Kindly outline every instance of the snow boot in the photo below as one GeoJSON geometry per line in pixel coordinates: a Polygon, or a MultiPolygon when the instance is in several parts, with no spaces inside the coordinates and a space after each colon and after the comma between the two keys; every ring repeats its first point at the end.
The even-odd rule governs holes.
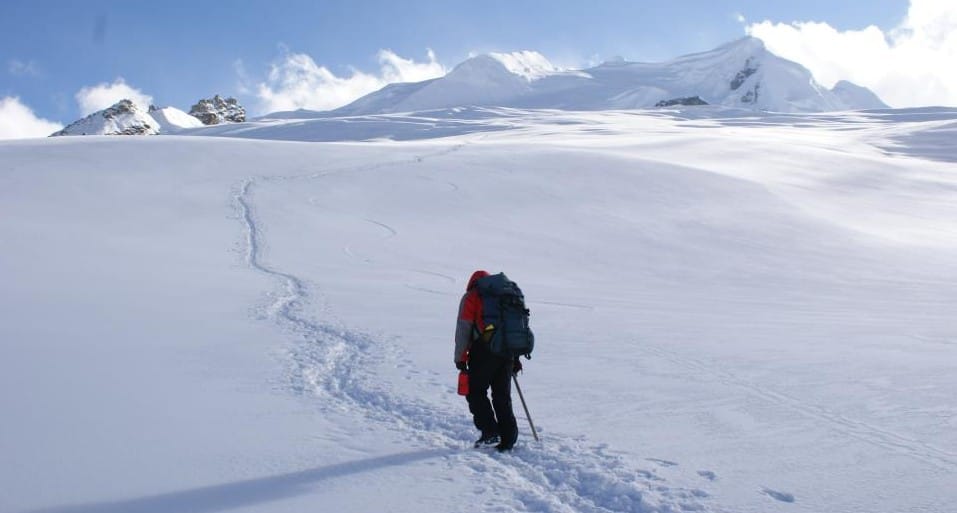
{"type": "Polygon", "coordinates": [[[518,436],[518,430],[516,426],[512,431],[510,435],[506,434],[506,435],[500,437],[500,442],[495,447],[498,452],[503,452],[510,451],[514,446],[517,440],[518,436]]]}
{"type": "Polygon", "coordinates": [[[475,448],[496,446],[500,444],[501,440],[499,434],[483,434],[481,438],[477,440],[474,444],[475,448]]]}

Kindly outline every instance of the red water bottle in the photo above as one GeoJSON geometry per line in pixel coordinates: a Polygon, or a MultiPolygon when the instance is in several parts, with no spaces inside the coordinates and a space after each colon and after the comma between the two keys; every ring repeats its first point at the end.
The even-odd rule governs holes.
{"type": "Polygon", "coordinates": [[[464,370],[461,370],[458,379],[458,387],[457,389],[458,395],[467,396],[469,392],[469,379],[468,372],[464,370]]]}

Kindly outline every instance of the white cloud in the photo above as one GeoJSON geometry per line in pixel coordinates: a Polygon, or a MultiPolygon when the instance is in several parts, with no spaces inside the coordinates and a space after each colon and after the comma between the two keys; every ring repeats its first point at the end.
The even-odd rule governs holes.
{"type": "Polygon", "coordinates": [[[45,137],[63,128],[61,124],[37,117],[30,108],[20,102],[19,97],[5,97],[0,100],[0,139],[12,139],[36,137],[45,137]]]}
{"type": "Polygon", "coordinates": [[[765,21],[746,26],[747,33],[763,40],[770,51],[808,67],[819,82],[829,87],[839,80],[845,79],[870,88],[891,106],[900,107],[935,105],[957,105],[957,34],[957,3],[952,0],[911,0],[907,16],[896,28],[886,32],[875,26],[856,30],[838,31],[827,23],[817,22],[778,23],[765,21]]]}
{"type": "Polygon", "coordinates": [[[80,108],[81,114],[85,116],[108,107],[123,99],[129,99],[139,107],[146,110],[152,102],[151,96],[127,84],[122,77],[118,77],[113,83],[103,83],[93,86],[85,87],[76,93],[75,97],[80,108]]]}
{"type": "Polygon", "coordinates": [[[415,82],[443,76],[446,72],[445,68],[437,62],[435,54],[430,49],[427,54],[428,61],[419,63],[399,56],[390,50],[380,50],[378,54],[379,70],[375,75],[352,69],[349,77],[337,76],[327,68],[319,65],[308,55],[286,52],[280,61],[273,64],[266,82],[259,84],[256,89],[260,101],[259,110],[264,113],[299,109],[324,110],[332,109],[345,105],[362,96],[395,82],[415,82]]]}
{"type": "Polygon", "coordinates": [[[251,82],[244,63],[243,59],[236,59],[233,63],[233,68],[238,78],[237,89],[240,94],[245,95],[252,94],[252,92],[249,85],[251,82]]]}
{"type": "Polygon", "coordinates": [[[16,76],[28,76],[35,77],[40,75],[38,67],[34,61],[24,62],[17,59],[14,59],[8,62],[8,70],[11,75],[16,76]]]}

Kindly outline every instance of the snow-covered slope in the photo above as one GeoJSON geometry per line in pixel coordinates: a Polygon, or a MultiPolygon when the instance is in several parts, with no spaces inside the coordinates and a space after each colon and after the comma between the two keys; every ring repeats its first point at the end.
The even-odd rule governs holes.
{"type": "Polygon", "coordinates": [[[889,108],[874,92],[867,88],[859,86],[848,81],[843,80],[836,83],[831,92],[839,98],[845,105],[852,106],[857,109],[885,109],[889,108]]]}
{"type": "Polygon", "coordinates": [[[575,110],[595,110],[649,108],[683,98],[699,98],[708,104],[753,110],[784,112],[818,112],[885,107],[870,90],[844,82],[833,92],[816,83],[808,70],[799,64],[780,58],[768,51],[759,39],[747,37],[710,51],[686,56],[662,63],[634,63],[618,60],[581,71],[560,71],[539,54],[532,52],[481,55],[465,61],[444,77],[416,84],[395,84],[335,111],[335,116],[403,112],[465,106],[497,106],[521,108],[553,108],[575,110]]]}
{"type": "Polygon", "coordinates": [[[955,111],[888,111],[818,115],[700,115],[690,109],[640,112],[557,112],[473,109],[313,122],[292,121],[194,129],[303,140],[342,137],[344,126],[368,123],[405,141],[309,143],[213,137],[65,138],[0,143],[0,511],[6,513],[391,511],[396,512],[881,513],[950,511],[957,500],[957,398],[957,177],[952,136],[955,111]],[[475,452],[466,403],[454,393],[451,338],[455,312],[468,275],[479,267],[506,272],[523,286],[531,309],[537,349],[519,380],[543,442],[533,442],[519,406],[521,437],[516,452],[504,455],[475,452]]]}
{"type": "Polygon", "coordinates": [[[347,115],[402,112],[468,105],[505,105],[532,91],[528,77],[513,72],[500,60],[490,55],[481,55],[469,59],[457,66],[444,77],[423,82],[410,84],[396,84],[366,96],[349,105],[335,111],[338,115],[347,115]]]}
{"type": "Polygon", "coordinates": [[[148,113],[144,112],[132,101],[124,99],[106,109],[94,113],[69,125],[51,136],[85,135],[157,135],[160,130],[160,124],[148,113]]]}
{"type": "Polygon", "coordinates": [[[195,128],[204,126],[202,122],[197,118],[186,113],[186,112],[170,106],[162,108],[151,106],[148,113],[160,124],[162,132],[167,133],[188,128],[195,128]]]}

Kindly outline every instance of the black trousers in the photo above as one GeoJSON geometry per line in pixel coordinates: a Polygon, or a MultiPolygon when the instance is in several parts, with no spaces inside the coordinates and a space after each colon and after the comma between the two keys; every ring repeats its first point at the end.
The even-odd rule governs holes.
{"type": "Polygon", "coordinates": [[[472,346],[469,359],[469,394],[466,396],[475,426],[485,435],[499,434],[506,445],[512,446],[517,438],[517,423],[512,408],[510,393],[511,389],[512,359],[499,357],[488,352],[487,345],[478,339],[472,346]],[[488,397],[488,389],[491,388],[491,403],[488,397]]]}

